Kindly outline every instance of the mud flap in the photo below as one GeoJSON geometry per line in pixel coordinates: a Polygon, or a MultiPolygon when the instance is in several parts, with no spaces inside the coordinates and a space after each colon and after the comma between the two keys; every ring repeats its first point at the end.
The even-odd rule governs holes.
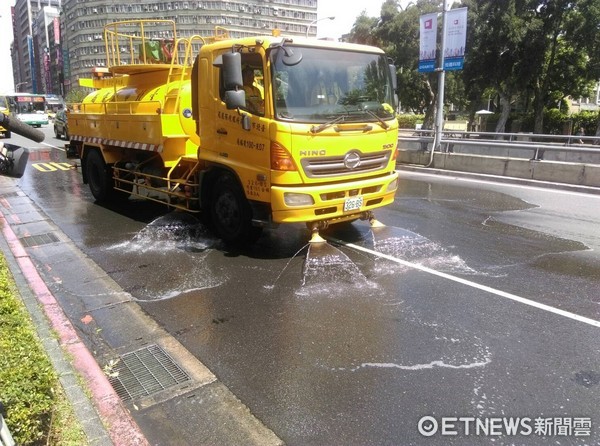
{"type": "Polygon", "coordinates": [[[66,154],[67,159],[77,159],[79,158],[79,154],[76,146],[69,143],[67,144],[65,144],[65,148],[66,154]]]}

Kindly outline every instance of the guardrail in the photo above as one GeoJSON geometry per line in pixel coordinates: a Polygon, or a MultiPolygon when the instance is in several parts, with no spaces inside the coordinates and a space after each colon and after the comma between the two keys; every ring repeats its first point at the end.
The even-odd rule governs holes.
{"type": "Polygon", "coordinates": [[[432,131],[422,130],[401,131],[398,141],[398,165],[431,168],[445,170],[490,175],[583,186],[590,190],[600,190],[600,137],[525,134],[521,133],[513,134],[479,133],[448,130],[444,131],[441,139],[439,151],[432,151],[433,143],[432,131]]]}
{"type": "Polygon", "coordinates": [[[6,424],[3,416],[4,410],[4,406],[0,402],[0,446],[13,446],[16,445],[6,424]]]}
{"type": "MultiPolygon", "coordinates": [[[[541,134],[536,134],[529,132],[507,133],[483,132],[471,132],[459,130],[445,129],[442,133],[443,136],[454,139],[469,139],[492,140],[501,140],[510,142],[515,141],[525,142],[530,141],[556,143],[569,145],[574,144],[587,144],[600,145],[600,136],[559,135],[541,134]]],[[[434,131],[419,129],[414,130],[408,129],[400,129],[400,134],[408,135],[433,136],[434,131]]]]}
{"type": "MultiPolygon", "coordinates": [[[[600,136],[554,135],[546,135],[526,133],[504,133],[470,132],[446,130],[442,134],[440,145],[440,151],[444,153],[468,153],[481,155],[500,156],[538,160],[544,159],[545,152],[589,154],[597,155],[598,161],[593,158],[587,160],[575,160],[575,162],[585,162],[600,163],[600,136]],[[477,148],[477,150],[470,150],[470,148],[477,148]]],[[[420,150],[431,150],[431,145],[433,141],[433,130],[400,130],[399,142],[418,143],[420,150]]],[[[556,155],[552,161],[571,161],[566,159],[561,160],[556,155]]]]}

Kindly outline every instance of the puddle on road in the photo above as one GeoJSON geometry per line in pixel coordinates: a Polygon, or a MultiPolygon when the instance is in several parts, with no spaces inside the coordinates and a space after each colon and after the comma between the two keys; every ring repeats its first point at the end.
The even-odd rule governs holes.
{"type": "Polygon", "coordinates": [[[121,256],[115,260],[116,265],[111,275],[118,276],[119,282],[132,285],[123,288],[139,301],[155,301],[172,298],[185,293],[220,286],[226,279],[223,273],[213,271],[207,263],[206,259],[211,250],[220,243],[194,216],[184,213],[174,212],[158,218],[144,228],[129,241],[110,246],[108,250],[118,250],[121,256]],[[173,254],[174,251],[179,251],[175,262],[173,254]]]}
{"type": "Polygon", "coordinates": [[[344,375],[357,373],[374,377],[377,381],[384,380],[390,375],[403,376],[418,374],[423,376],[412,379],[430,380],[432,388],[439,384],[438,378],[443,375],[453,382],[462,381],[473,387],[470,402],[473,412],[483,415],[490,412],[499,402],[494,388],[486,385],[490,372],[489,367],[494,360],[493,349],[478,334],[462,326],[457,326],[442,320],[431,319],[429,314],[422,316],[405,309],[393,316],[389,316],[385,329],[386,335],[372,337],[356,334],[350,329],[345,338],[332,346],[336,340],[327,340],[328,350],[315,348],[309,352],[314,355],[314,362],[320,367],[333,373],[344,375]],[[386,341],[389,335],[393,342],[386,341]]]}

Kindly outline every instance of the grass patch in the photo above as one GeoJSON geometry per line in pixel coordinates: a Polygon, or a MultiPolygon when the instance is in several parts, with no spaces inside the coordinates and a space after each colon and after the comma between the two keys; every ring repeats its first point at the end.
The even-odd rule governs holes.
{"type": "Polygon", "coordinates": [[[4,256],[0,253],[0,399],[6,408],[6,422],[16,443],[20,445],[86,445],[87,440],[64,393],[57,375],[38,337],[30,317],[19,295],[4,256]]]}

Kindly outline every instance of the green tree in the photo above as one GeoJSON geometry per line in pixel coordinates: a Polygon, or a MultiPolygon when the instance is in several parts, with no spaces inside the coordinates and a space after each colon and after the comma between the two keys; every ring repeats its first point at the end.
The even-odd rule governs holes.
{"type": "Polygon", "coordinates": [[[75,87],[70,90],[65,97],[65,101],[67,104],[78,103],[82,102],[85,97],[89,94],[89,90],[86,89],[82,87],[75,87]]]}
{"type": "Polygon", "coordinates": [[[467,96],[471,104],[470,116],[472,120],[476,109],[482,107],[484,91],[489,97],[497,95],[500,108],[500,116],[497,123],[496,132],[504,132],[505,128],[515,96],[520,93],[519,87],[522,83],[523,65],[527,66],[527,62],[523,63],[519,49],[525,36],[526,24],[522,17],[521,4],[518,0],[499,0],[492,2],[485,0],[466,1],[469,17],[467,46],[468,50],[463,74],[467,96]]]}
{"type": "Polygon", "coordinates": [[[370,43],[382,47],[393,60],[398,68],[398,95],[402,108],[421,114],[425,113],[424,128],[432,128],[435,110],[436,88],[437,83],[435,74],[418,74],[419,34],[419,15],[431,12],[441,11],[441,0],[419,0],[405,9],[401,9],[395,0],[386,0],[382,5],[380,18],[367,18],[364,13],[357,18],[349,39],[357,43],[370,43]],[[367,40],[365,36],[371,35],[371,40],[367,40]]]}
{"type": "Polygon", "coordinates": [[[377,27],[378,19],[367,16],[365,11],[362,11],[361,15],[357,17],[350,34],[350,40],[353,42],[367,45],[380,46],[380,43],[377,38],[376,34],[371,31],[377,27]]]}
{"type": "MultiPolygon", "coordinates": [[[[518,103],[534,113],[534,131],[542,134],[544,111],[558,106],[567,96],[586,96],[600,77],[600,0],[463,0],[460,5],[454,3],[453,7],[467,6],[468,10],[467,45],[464,70],[446,73],[446,102],[469,110],[472,120],[477,109],[483,107],[494,98],[500,114],[496,131],[504,131],[512,108],[518,103]]],[[[424,128],[431,128],[436,107],[437,74],[418,74],[419,33],[419,17],[423,14],[442,10],[443,0],[418,0],[403,10],[395,0],[387,0],[382,4],[380,18],[367,17],[364,12],[356,21],[351,34],[351,41],[381,46],[393,58],[399,70],[399,98],[403,109],[425,114],[424,128]]],[[[600,117],[596,131],[600,137],[600,117]]]]}
{"type": "MultiPolygon", "coordinates": [[[[553,108],[566,96],[579,96],[589,94],[592,79],[598,79],[600,73],[590,61],[598,59],[598,23],[600,23],[600,7],[597,0],[528,0],[523,3],[524,7],[519,16],[527,23],[527,30],[518,48],[518,60],[520,64],[519,77],[519,84],[528,86],[533,95],[534,133],[544,133],[544,111],[548,108],[553,108]]],[[[528,98],[528,91],[520,91],[522,97],[528,98]]]]}

